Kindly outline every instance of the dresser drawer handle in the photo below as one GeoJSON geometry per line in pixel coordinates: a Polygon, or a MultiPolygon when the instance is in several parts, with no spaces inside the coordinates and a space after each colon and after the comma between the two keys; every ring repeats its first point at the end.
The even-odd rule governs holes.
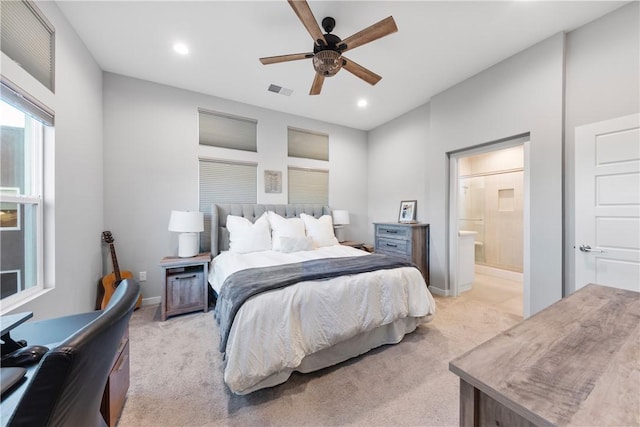
{"type": "Polygon", "coordinates": [[[391,247],[396,248],[399,246],[396,244],[387,244],[389,243],[385,244],[387,247],[391,247]]]}
{"type": "Polygon", "coordinates": [[[191,279],[197,277],[197,276],[198,275],[194,274],[190,276],[175,277],[175,280],[182,280],[191,279]]]}
{"type": "Polygon", "coordinates": [[[390,234],[397,234],[398,232],[398,230],[391,230],[385,229],[384,232],[390,234]]]}

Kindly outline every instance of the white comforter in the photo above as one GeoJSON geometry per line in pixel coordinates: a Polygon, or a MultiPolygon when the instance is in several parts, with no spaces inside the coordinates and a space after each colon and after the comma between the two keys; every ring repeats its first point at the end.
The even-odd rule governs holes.
{"type": "MultiPolygon", "coordinates": [[[[266,292],[250,298],[238,311],[229,335],[226,351],[225,381],[233,392],[241,394],[273,374],[298,367],[304,357],[365,332],[406,317],[413,317],[428,321],[435,312],[435,303],[419,271],[415,268],[404,267],[390,270],[382,270],[320,281],[304,282],[281,289],[266,292]]],[[[288,254],[270,251],[241,254],[224,252],[213,259],[209,281],[218,293],[225,279],[234,272],[246,268],[284,264],[318,258],[367,255],[367,253],[347,246],[336,245],[309,251],[297,252],[288,254]]]]}

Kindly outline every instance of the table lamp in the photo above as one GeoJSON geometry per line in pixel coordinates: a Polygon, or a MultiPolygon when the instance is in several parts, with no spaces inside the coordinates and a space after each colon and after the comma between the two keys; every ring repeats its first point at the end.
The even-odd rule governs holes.
{"type": "Polygon", "coordinates": [[[333,210],[332,214],[335,233],[338,242],[345,242],[344,231],[344,225],[350,224],[349,216],[349,212],[346,210],[333,210]]]}
{"type": "Polygon", "coordinates": [[[199,246],[198,233],[204,231],[204,220],[202,212],[188,211],[178,211],[172,210],[168,230],[179,233],[178,248],[178,256],[182,258],[193,257],[199,253],[199,246]]]}

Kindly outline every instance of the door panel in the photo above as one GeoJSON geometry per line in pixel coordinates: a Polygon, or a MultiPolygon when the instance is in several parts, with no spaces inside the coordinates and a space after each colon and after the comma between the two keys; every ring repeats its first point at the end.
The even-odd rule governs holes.
{"type": "Polygon", "coordinates": [[[576,233],[575,250],[576,290],[589,283],[593,283],[640,291],[640,115],[636,114],[583,126],[576,128],[575,154],[576,158],[576,233]]]}

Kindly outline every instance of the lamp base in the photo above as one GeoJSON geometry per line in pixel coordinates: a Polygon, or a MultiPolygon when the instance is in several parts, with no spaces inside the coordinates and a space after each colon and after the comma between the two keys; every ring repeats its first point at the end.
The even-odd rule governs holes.
{"type": "Polygon", "coordinates": [[[180,233],[178,240],[178,257],[184,258],[196,256],[199,252],[198,241],[198,233],[180,233]]]}
{"type": "Polygon", "coordinates": [[[344,236],[344,227],[340,225],[336,226],[334,226],[335,235],[339,243],[341,243],[345,241],[346,240],[344,236]]]}

